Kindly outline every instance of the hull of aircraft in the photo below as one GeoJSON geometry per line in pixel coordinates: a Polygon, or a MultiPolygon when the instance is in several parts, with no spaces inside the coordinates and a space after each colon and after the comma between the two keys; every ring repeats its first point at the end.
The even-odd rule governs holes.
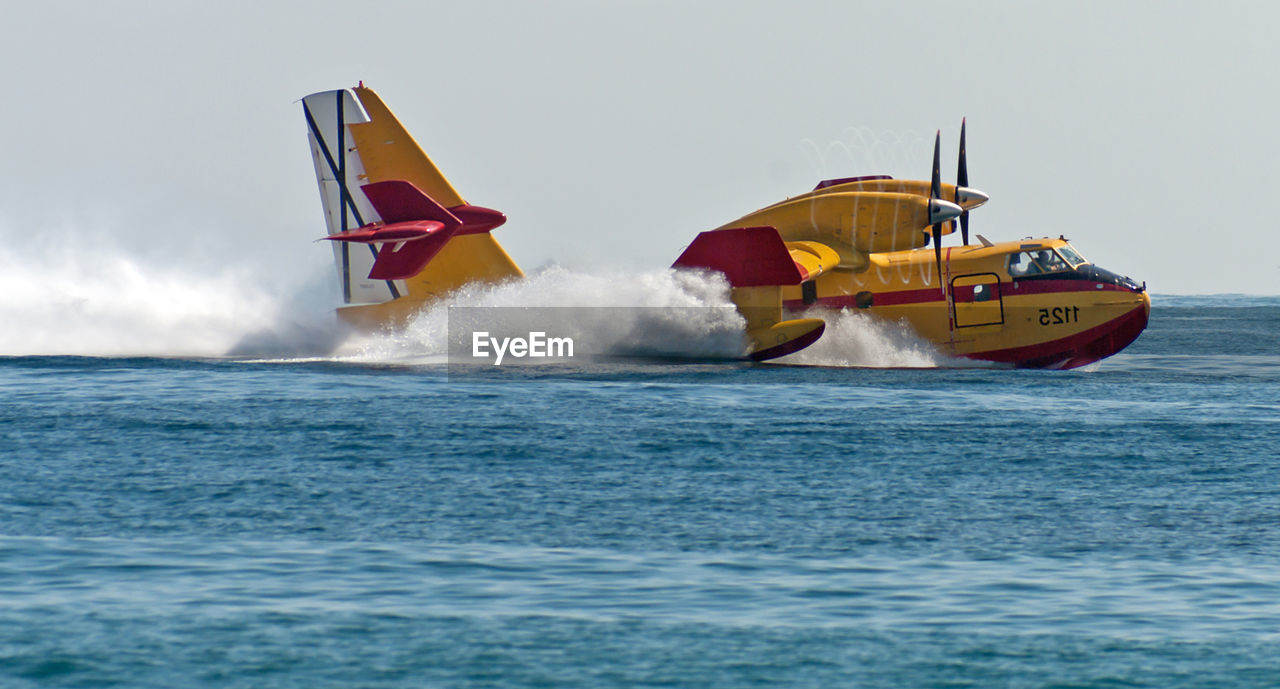
{"type": "Polygon", "coordinates": [[[811,288],[789,288],[784,294],[785,305],[794,312],[815,308],[860,310],[885,321],[905,323],[945,354],[1025,368],[1076,368],[1112,355],[1132,343],[1147,325],[1151,301],[1144,288],[1125,278],[1086,265],[1028,276],[1013,275],[1008,268],[1011,255],[1067,246],[1065,239],[1047,239],[986,245],[943,248],[942,272],[947,290],[940,289],[933,250],[921,249],[872,255],[872,266],[859,272],[838,270],[822,275],[811,288]]]}

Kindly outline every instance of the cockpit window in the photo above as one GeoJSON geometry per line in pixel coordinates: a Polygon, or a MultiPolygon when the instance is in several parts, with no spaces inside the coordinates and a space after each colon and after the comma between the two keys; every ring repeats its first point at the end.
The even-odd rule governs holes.
{"type": "Polygon", "coordinates": [[[1010,255],[1008,269],[1011,276],[1016,277],[1060,272],[1071,270],[1072,266],[1051,249],[1045,249],[1015,253],[1010,255]]]}
{"type": "Polygon", "coordinates": [[[1078,267],[1083,264],[1088,263],[1085,259],[1069,245],[1063,245],[1057,249],[1058,253],[1074,268],[1078,267]]]}

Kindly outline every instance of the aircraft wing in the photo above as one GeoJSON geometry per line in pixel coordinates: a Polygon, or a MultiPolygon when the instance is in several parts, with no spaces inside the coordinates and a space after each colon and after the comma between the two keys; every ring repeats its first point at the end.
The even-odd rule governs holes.
{"type": "Polygon", "coordinates": [[[705,269],[724,273],[731,286],[731,299],[746,322],[750,358],[759,361],[775,358],[801,350],[819,339],[825,328],[825,322],[816,318],[782,320],[782,286],[799,284],[836,264],[839,256],[827,246],[808,242],[784,243],[775,227],[756,226],[713,230],[700,233],[675,262],[672,267],[705,269]]]}

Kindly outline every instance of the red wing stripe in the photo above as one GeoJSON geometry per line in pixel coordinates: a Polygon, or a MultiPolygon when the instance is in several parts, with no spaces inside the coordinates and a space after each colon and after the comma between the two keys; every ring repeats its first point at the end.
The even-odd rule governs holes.
{"type": "MultiPolygon", "coordinates": [[[[1014,282],[1002,282],[997,285],[1002,297],[1007,298],[1017,296],[1050,293],[1116,291],[1127,293],[1131,290],[1112,284],[1075,280],[1026,280],[1014,282]]],[[[874,293],[872,306],[885,306],[904,305],[943,301],[944,297],[940,289],[934,288],[878,292],[874,293]]],[[[838,295],[820,298],[818,304],[833,308],[857,307],[855,295],[838,295]]],[[[956,300],[963,302],[972,301],[972,287],[957,287],[956,300]]],[[[787,302],[797,304],[802,302],[787,302]]]]}

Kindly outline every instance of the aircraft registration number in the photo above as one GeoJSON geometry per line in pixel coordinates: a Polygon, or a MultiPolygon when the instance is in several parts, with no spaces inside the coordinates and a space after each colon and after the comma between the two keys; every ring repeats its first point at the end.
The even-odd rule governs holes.
{"type": "Polygon", "coordinates": [[[1039,309],[1039,323],[1042,325],[1059,324],[1078,322],[1078,318],[1079,306],[1073,306],[1071,307],[1063,307],[1043,308],[1039,309]]]}

